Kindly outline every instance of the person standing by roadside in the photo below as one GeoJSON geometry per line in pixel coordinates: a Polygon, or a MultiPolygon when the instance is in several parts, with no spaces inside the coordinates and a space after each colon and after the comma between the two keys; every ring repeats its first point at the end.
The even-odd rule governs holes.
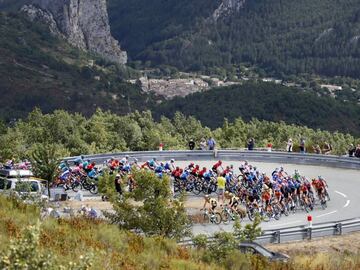
{"type": "Polygon", "coordinates": [[[317,154],[322,154],[321,148],[320,147],[318,143],[315,147],[313,145],[313,151],[317,154]]]}
{"type": "Polygon", "coordinates": [[[292,138],[289,138],[288,143],[287,141],[286,151],[288,152],[292,152],[293,150],[293,143],[292,138]]]}
{"type": "Polygon", "coordinates": [[[118,173],[115,178],[115,187],[116,191],[120,194],[118,195],[122,195],[121,179],[121,177],[118,173]]]}
{"type": "Polygon", "coordinates": [[[250,151],[254,149],[255,143],[255,142],[254,138],[250,138],[249,142],[248,140],[248,144],[247,147],[248,145],[248,150],[250,150],[250,151]]]}
{"type": "Polygon", "coordinates": [[[302,138],[301,137],[299,146],[300,148],[300,153],[305,154],[306,150],[305,145],[305,140],[306,139],[302,138]]]}
{"type": "Polygon", "coordinates": [[[332,147],[330,143],[326,142],[325,141],[323,152],[326,156],[327,155],[331,154],[332,150],[332,147]]]}
{"type": "Polygon", "coordinates": [[[211,136],[208,141],[208,146],[209,150],[214,150],[216,145],[216,142],[215,141],[211,136]]]}
{"type": "Polygon", "coordinates": [[[205,149],[206,151],[207,144],[205,138],[202,138],[200,142],[200,149],[204,151],[205,149]]]}
{"type": "Polygon", "coordinates": [[[349,148],[348,153],[349,157],[353,157],[355,153],[356,149],[356,148],[352,143],[349,148]]]}
{"type": "Polygon", "coordinates": [[[189,145],[189,149],[192,150],[194,150],[195,146],[195,143],[193,139],[191,139],[188,144],[189,145]]]}
{"type": "Polygon", "coordinates": [[[354,153],[355,157],[356,157],[360,158],[360,144],[358,144],[355,151],[355,155],[354,153]]]}

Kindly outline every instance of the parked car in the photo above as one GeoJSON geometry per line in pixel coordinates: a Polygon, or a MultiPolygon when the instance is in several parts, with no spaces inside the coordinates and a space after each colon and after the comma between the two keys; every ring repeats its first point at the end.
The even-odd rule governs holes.
{"type": "Polygon", "coordinates": [[[0,193],[4,193],[6,194],[12,192],[12,191],[20,195],[31,195],[35,196],[39,195],[40,199],[48,199],[47,192],[47,184],[48,184],[46,180],[39,179],[32,177],[31,171],[25,170],[0,170],[0,193]]]}
{"type": "Polygon", "coordinates": [[[269,260],[272,261],[278,261],[287,262],[290,258],[288,255],[271,251],[262,246],[261,245],[254,242],[243,242],[239,244],[239,248],[240,252],[244,253],[249,254],[257,255],[265,257],[269,260]]]}

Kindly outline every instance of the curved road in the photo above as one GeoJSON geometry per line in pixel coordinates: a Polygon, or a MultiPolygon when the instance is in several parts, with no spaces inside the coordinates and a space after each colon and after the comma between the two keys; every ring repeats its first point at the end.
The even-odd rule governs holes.
{"type": "MultiPolygon", "coordinates": [[[[328,188],[331,199],[328,203],[328,207],[323,211],[319,205],[315,206],[314,211],[310,212],[313,218],[313,224],[347,219],[360,217],[360,170],[343,169],[319,166],[315,166],[288,164],[267,163],[259,162],[249,160],[250,163],[258,168],[262,172],[266,172],[269,176],[275,168],[282,166],[287,173],[293,174],[295,169],[299,170],[300,174],[305,176],[310,179],[320,175],[325,178],[330,188],[328,188]]],[[[287,217],[283,215],[279,221],[273,220],[269,222],[263,222],[261,226],[263,230],[270,229],[277,229],[295,226],[307,225],[307,213],[304,211],[297,211],[295,214],[291,214],[287,217]]],[[[232,222],[228,225],[196,224],[193,228],[194,235],[202,233],[210,235],[218,231],[232,231],[232,222]]],[[[217,161],[201,161],[192,161],[195,163],[208,168],[217,161]]],[[[224,161],[225,165],[233,164],[236,171],[240,164],[240,161],[224,161]]],[[[194,196],[189,195],[187,200],[196,200],[201,204],[204,203],[194,196]]],[[[183,167],[190,163],[189,162],[179,161],[175,164],[183,167]]],[[[245,224],[248,222],[245,218],[245,224]]]]}

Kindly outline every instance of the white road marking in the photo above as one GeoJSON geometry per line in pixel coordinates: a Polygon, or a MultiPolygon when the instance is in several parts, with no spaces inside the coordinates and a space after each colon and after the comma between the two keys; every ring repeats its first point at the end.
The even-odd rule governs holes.
{"type": "Polygon", "coordinates": [[[347,200],[346,205],[345,203],[344,208],[348,206],[350,204],[350,200],[347,200]]]}
{"type": "Polygon", "coordinates": [[[347,195],[338,191],[336,191],[334,192],[344,197],[345,198],[347,198],[347,195]]]}
{"type": "Polygon", "coordinates": [[[317,218],[329,215],[333,214],[337,212],[337,210],[327,213],[316,216],[316,218],[317,218]]]}

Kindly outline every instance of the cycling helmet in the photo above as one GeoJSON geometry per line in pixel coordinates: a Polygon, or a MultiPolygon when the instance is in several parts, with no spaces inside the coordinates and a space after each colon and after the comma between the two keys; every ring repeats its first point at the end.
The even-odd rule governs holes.
{"type": "Polygon", "coordinates": [[[129,157],[129,155],[125,155],[125,158],[128,159],[129,157]]]}
{"type": "Polygon", "coordinates": [[[221,166],[222,162],[220,159],[218,162],[221,166]]]}
{"type": "Polygon", "coordinates": [[[137,158],[134,158],[134,161],[135,163],[139,161],[138,160],[137,158]]]}
{"type": "Polygon", "coordinates": [[[176,161],[173,159],[171,159],[170,162],[173,163],[176,161]]]}

